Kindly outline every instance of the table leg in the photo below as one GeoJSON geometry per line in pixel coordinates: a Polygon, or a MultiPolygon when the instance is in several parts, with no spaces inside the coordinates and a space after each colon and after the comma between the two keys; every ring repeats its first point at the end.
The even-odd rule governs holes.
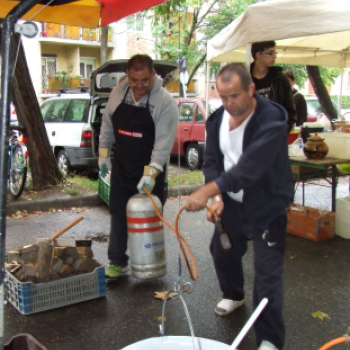
{"type": "Polygon", "coordinates": [[[332,167],[332,211],[335,212],[336,210],[336,186],[337,182],[336,177],[337,169],[335,164],[333,164],[332,167]]]}

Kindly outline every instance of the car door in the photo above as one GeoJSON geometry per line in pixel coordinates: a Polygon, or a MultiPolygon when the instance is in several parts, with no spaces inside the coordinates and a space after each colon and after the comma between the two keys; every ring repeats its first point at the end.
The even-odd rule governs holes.
{"type": "Polygon", "coordinates": [[[65,132],[63,122],[64,115],[69,103],[69,100],[63,99],[56,99],[47,101],[41,106],[41,110],[47,134],[50,144],[53,148],[60,143],[60,138],[65,132]]]}
{"type": "MultiPolygon", "coordinates": [[[[86,111],[88,107],[89,103],[89,99],[84,99],[78,98],[76,99],[71,99],[65,111],[63,122],[64,133],[60,133],[58,139],[55,141],[60,143],[59,144],[67,149],[69,148],[74,149],[78,148],[83,147],[81,144],[83,139],[83,132],[90,132],[91,128],[87,121],[87,115],[86,111]]],[[[91,135],[88,141],[88,145],[83,145],[86,147],[91,147],[91,135]]]]}
{"type": "Polygon", "coordinates": [[[184,155],[185,153],[184,147],[184,143],[188,141],[190,138],[193,122],[196,105],[196,102],[179,102],[179,124],[171,154],[179,154],[184,155]]]}
{"type": "Polygon", "coordinates": [[[205,140],[205,117],[206,113],[204,105],[200,102],[196,102],[196,104],[194,112],[194,121],[191,130],[190,137],[190,141],[196,142],[199,144],[203,142],[204,144],[205,140]]]}

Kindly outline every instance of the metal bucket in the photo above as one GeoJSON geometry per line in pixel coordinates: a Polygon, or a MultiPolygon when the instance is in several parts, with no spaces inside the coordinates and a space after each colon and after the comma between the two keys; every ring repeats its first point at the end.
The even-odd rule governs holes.
{"type": "MultiPolygon", "coordinates": [[[[130,258],[131,275],[140,279],[147,279],[159,277],[166,274],[166,265],[164,239],[163,224],[157,215],[152,203],[146,194],[140,193],[130,198],[127,204],[127,220],[128,242],[130,258]]],[[[151,195],[159,212],[162,213],[162,206],[160,201],[157,196],[151,195]]]]}
{"type": "MultiPolygon", "coordinates": [[[[193,338],[190,336],[165,336],[161,337],[146,339],[130,345],[121,350],[185,350],[191,350],[195,349],[193,342],[193,338]]],[[[201,350],[227,350],[231,347],[226,344],[213,340],[204,338],[195,338],[198,340],[201,350]]]]}

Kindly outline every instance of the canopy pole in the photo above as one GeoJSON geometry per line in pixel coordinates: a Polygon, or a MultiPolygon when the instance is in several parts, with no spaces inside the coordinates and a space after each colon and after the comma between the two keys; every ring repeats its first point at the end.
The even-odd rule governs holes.
{"type": "Polygon", "coordinates": [[[207,82],[206,87],[206,115],[208,118],[209,114],[209,95],[210,87],[209,89],[210,81],[210,61],[207,61],[207,71],[206,78],[207,82]]]}
{"type": "Polygon", "coordinates": [[[247,43],[246,46],[246,69],[247,67],[248,71],[250,71],[251,55],[251,48],[252,44],[251,43],[247,43]]]}
{"type": "Polygon", "coordinates": [[[338,112],[338,117],[340,120],[341,116],[342,98],[343,80],[344,68],[345,56],[345,52],[342,53],[341,64],[341,72],[340,87],[340,91],[338,97],[338,107],[339,105],[338,112]]]}
{"type": "Polygon", "coordinates": [[[16,22],[26,13],[37,4],[40,0],[26,0],[19,3],[9,12],[3,22],[2,27],[1,45],[2,49],[1,80],[0,129],[1,130],[0,137],[0,201],[0,302],[1,306],[0,311],[0,349],[4,348],[4,311],[3,307],[5,268],[6,229],[6,205],[7,183],[8,155],[10,104],[11,100],[10,96],[12,84],[12,75],[14,71],[15,59],[15,47],[14,39],[16,22]]]}

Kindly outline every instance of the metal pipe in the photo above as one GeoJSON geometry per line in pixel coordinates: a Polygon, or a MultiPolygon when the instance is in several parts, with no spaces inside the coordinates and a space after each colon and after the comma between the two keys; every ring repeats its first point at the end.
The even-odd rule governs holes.
{"type": "MultiPolygon", "coordinates": [[[[10,96],[12,84],[12,76],[14,61],[14,45],[15,25],[19,18],[25,14],[39,2],[39,0],[27,0],[21,2],[11,10],[3,21],[1,42],[2,46],[1,87],[0,126],[0,187],[0,249],[0,287],[3,291],[3,286],[5,274],[5,260],[6,238],[6,204],[7,182],[8,160],[9,127],[10,121],[10,106],[11,100],[10,96]]],[[[0,311],[0,348],[3,349],[4,343],[3,337],[4,333],[4,318],[3,307],[0,311]]],[[[0,303],[4,303],[1,297],[0,303]]]]}

